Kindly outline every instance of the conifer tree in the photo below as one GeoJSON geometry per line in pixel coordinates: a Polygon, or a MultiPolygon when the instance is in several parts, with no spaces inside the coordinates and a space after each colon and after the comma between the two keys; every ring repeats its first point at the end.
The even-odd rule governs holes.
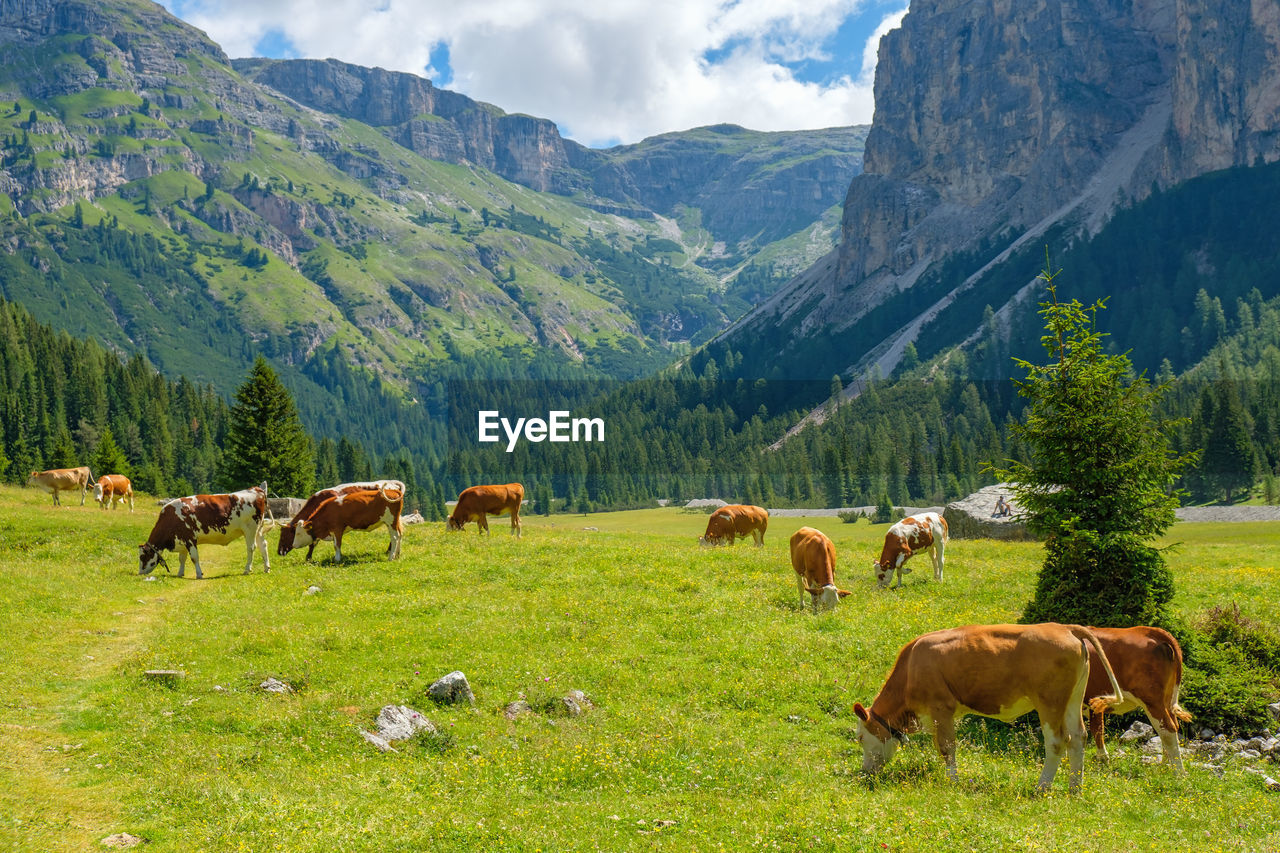
{"type": "Polygon", "coordinates": [[[221,480],[226,488],[239,490],[266,481],[272,493],[282,495],[306,495],[310,493],[314,474],[313,450],[311,440],[302,427],[293,399],[265,358],[258,356],[245,381],[236,392],[234,405],[231,410],[221,480]]]}
{"type": "Polygon", "coordinates": [[[1171,485],[1188,458],[1170,455],[1165,426],[1152,416],[1164,389],[1151,387],[1144,377],[1130,380],[1131,364],[1127,356],[1105,354],[1095,323],[1097,311],[1105,307],[1105,299],[1086,309],[1079,301],[1059,302],[1048,263],[1042,275],[1050,298],[1040,305],[1048,333],[1040,339],[1051,361],[1043,366],[1016,359],[1028,378],[1015,382],[1019,394],[1029,399],[1025,420],[1013,427],[1029,450],[1030,462],[1011,461],[1008,469],[995,471],[1000,478],[1014,483],[1013,490],[1032,530],[1045,539],[1045,555],[1034,596],[1021,617],[1024,622],[1052,621],[1112,626],[1168,623],[1174,581],[1162,555],[1150,542],[1174,523],[1178,497],[1171,485]]]}
{"type": "Polygon", "coordinates": [[[117,444],[111,430],[108,425],[102,431],[90,460],[89,465],[93,474],[98,477],[108,474],[122,474],[127,476],[131,475],[130,467],[124,453],[117,444]]]}
{"type": "Polygon", "coordinates": [[[1234,495],[1239,490],[1247,490],[1253,486],[1257,469],[1248,415],[1244,409],[1234,382],[1223,376],[1215,385],[1213,412],[1205,439],[1201,465],[1204,481],[1215,496],[1225,496],[1226,503],[1231,503],[1234,495]]]}

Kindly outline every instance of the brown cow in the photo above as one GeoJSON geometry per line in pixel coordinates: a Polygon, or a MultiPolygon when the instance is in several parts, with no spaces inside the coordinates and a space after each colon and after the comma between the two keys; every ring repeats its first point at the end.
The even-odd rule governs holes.
{"type": "MultiPolygon", "coordinates": [[[[1179,643],[1169,632],[1157,627],[1139,626],[1131,628],[1091,628],[1107,655],[1123,692],[1121,704],[1107,710],[1122,713],[1141,707],[1161,740],[1165,761],[1178,772],[1184,772],[1178,741],[1179,721],[1190,721],[1191,715],[1178,705],[1178,697],[1182,672],[1182,653],[1179,643]]],[[[1099,757],[1106,761],[1108,757],[1104,740],[1104,712],[1091,714],[1089,730],[1096,743],[1099,757]]],[[[1085,695],[1086,702],[1106,692],[1107,686],[1101,674],[1091,672],[1085,695]]]]}
{"type": "Polygon", "coordinates": [[[903,565],[913,554],[930,548],[936,582],[943,579],[944,553],[949,536],[947,521],[936,512],[926,512],[905,518],[892,526],[886,534],[881,556],[873,562],[880,588],[887,587],[897,571],[897,587],[901,587],[903,580],[902,575],[911,571],[903,565]]]}
{"type": "Polygon", "coordinates": [[[69,491],[79,489],[81,496],[81,506],[84,506],[86,495],[91,479],[90,469],[86,466],[81,467],[30,472],[27,485],[38,487],[52,494],[54,505],[61,505],[59,492],[64,490],[69,491]]]}
{"type": "Polygon", "coordinates": [[[757,547],[761,547],[768,523],[768,512],[763,508],[752,505],[728,505],[718,509],[710,516],[706,530],[699,542],[704,545],[717,545],[727,538],[728,544],[733,545],[736,537],[744,538],[750,533],[757,547]]]}
{"type": "Polygon", "coordinates": [[[511,521],[511,533],[519,538],[521,534],[519,511],[524,498],[524,488],[519,482],[503,485],[482,485],[469,487],[461,492],[455,507],[445,526],[448,531],[463,530],[466,523],[473,521],[478,522],[478,533],[489,533],[487,516],[509,514],[511,521]]]}
{"type": "Polygon", "coordinates": [[[398,559],[403,531],[401,520],[404,492],[390,487],[381,487],[373,489],[358,489],[323,499],[310,517],[290,525],[294,531],[294,548],[332,539],[335,549],[334,563],[342,562],[341,546],[344,533],[348,530],[371,530],[385,524],[391,533],[387,555],[389,559],[398,559]]]}
{"type": "Polygon", "coordinates": [[[264,521],[270,518],[266,502],[267,486],[265,482],[258,486],[229,494],[195,495],[170,500],[164,504],[147,542],[139,547],[139,574],[148,574],[164,561],[162,551],[177,549],[179,556],[179,577],[184,577],[186,556],[190,554],[198,579],[203,577],[196,545],[209,544],[225,545],[243,536],[246,540],[247,558],[244,574],[251,572],[254,546],[261,552],[267,573],[270,567],[264,531],[264,521]]]}
{"type": "Polygon", "coordinates": [[[906,734],[933,724],[935,745],[945,762],[948,776],[956,779],[955,720],[969,712],[1010,721],[1034,709],[1038,712],[1044,737],[1045,761],[1037,788],[1042,792],[1050,789],[1065,747],[1069,758],[1069,790],[1074,793],[1080,789],[1085,738],[1081,709],[1089,674],[1091,650],[1106,671],[1113,693],[1094,698],[1091,706],[1099,711],[1120,701],[1120,687],[1098,639],[1084,626],[1049,623],[1034,625],[967,626],[927,633],[905,644],[870,710],[856,702],[858,739],[863,748],[863,771],[876,774],[891,758],[906,734]]]}
{"type": "Polygon", "coordinates": [[[134,509],[134,499],[131,481],[123,475],[111,474],[100,477],[94,487],[94,497],[103,509],[114,508],[127,499],[131,513],[134,509]]]}
{"type": "Polygon", "coordinates": [[[820,531],[809,527],[802,527],[793,534],[790,540],[790,554],[803,609],[805,602],[805,594],[809,595],[813,612],[833,610],[841,597],[848,596],[849,592],[835,587],[835,548],[830,539],[820,531]]]}
{"type": "MultiPolygon", "coordinates": [[[[324,500],[354,491],[387,489],[397,491],[403,495],[406,490],[402,481],[389,479],[384,480],[348,483],[342,484],[314,492],[286,526],[281,527],[277,551],[279,556],[285,556],[295,547],[294,538],[298,522],[309,519],[324,500]]],[[[305,560],[310,563],[317,541],[309,543],[305,560]]]]}

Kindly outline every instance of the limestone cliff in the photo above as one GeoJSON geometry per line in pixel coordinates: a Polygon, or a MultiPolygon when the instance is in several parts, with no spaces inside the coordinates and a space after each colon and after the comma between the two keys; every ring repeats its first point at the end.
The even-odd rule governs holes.
{"type": "Polygon", "coordinates": [[[845,202],[840,247],[817,267],[804,273],[728,334],[730,346],[783,326],[805,333],[839,337],[887,302],[960,258],[976,258],[956,287],[928,290],[882,334],[847,341],[847,362],[822,366],[826,373],[877,364],[887,373],[928,316],[960,298],[988,265],[1049,234],[1065,242],[1075,233],[1098,230],[1118,204],[1144,197],[1154,185],[1169,186],[1211,170],[1280,159],[1280,5],[1247,0],[914,0],[900,28],[887,34],[880,43],[874,123],[867,139],[863,175],[852,180],[845,202]]]}

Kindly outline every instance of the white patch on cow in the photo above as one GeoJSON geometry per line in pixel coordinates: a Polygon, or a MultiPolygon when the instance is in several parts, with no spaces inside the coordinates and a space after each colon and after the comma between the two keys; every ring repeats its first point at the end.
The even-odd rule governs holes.
{"type": "Polygon", "coordinates": [[[863,772],[869,774],[875,774],[885,767],[895,754],[898,743],[897,739],[890,735],[886,741],[882,741],[868,729],[861,719],[857,720],[857,738],[863,750],[863,772]]]}
{"type": "Polygon", "coordinates": [[[835,609],[839,602],[839,598],[837,587],[833,584],[829,584],[824,586],[818,594],[813,597],[814,606],[815,612],[822,612],[831,611],[835,609]]]}

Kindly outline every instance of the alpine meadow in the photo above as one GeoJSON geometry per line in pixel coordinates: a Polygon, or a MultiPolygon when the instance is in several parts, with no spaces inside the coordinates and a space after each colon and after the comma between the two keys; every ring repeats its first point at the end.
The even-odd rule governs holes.
{"type": "Polygon", "coordinates": [[[331,8],[223,0],[0,0],[0,634],[0,848],[19,851],[1066,850],[1280,851],[1280,172],[1280,11],[1252,0],[1077,0],[1012,6],[983,0],[853,0],[785,9],[767,0],[645,9],[609,0],[577,9],[540,0],[434,9],[360,0],[331,8]],[[622,142],[597,149],[570,138],[583,108],[622,142]],[[703,124],[627,139],[658,110],[703,124]],[[546,99],[497,105],[473,97],[493,83],[546,99]],[[777,127],[808,102],[835,126],[777,127]],[[546,117],[521,111],[569,94],[574,108],[546,117]],[[773,110],[769,131],[734,122],[773,110]],[[626,47],[593,61],[624,30],[626,47]]]}

